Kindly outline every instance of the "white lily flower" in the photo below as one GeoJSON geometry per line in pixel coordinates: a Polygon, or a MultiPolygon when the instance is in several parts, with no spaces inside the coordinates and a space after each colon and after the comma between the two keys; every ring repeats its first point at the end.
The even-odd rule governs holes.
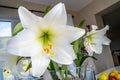
{"type": "Polygon", "coordinates": [[[102,48],[103,50],[102,45],[109,45],[111,41],[111,40],[106,37],[105,34],[108,29],[109,31],[109,26],[108,25],[102,29],[100,30],[96,30],[98,27],[94,25],[92,25],[92,30],[89,32],[87,34],[85,38],[84,45],[89,55],[92,56],[94,52],[98,54],[102,53],[102,48]]]}
{"type": "Polygon", "coordinates": [[[7,50],[3,50],[5,51],[0,51],[0,61],[6,62],[5,63],[5,68],[10,70],[11,72],[13,68],[13,66],[15,66],[18,59],[18,56],[13,55],[8,53],[7,50]]]}
{"type": "Polygon", "coordinates": [[[11,38],[9,37],[0,37],[0,61],[2,61],[6,63],[7,61],[7,64],[10,64],[8,65],[11,70],[13,68],[11,66],[16,63],[14,62],[17,62],[16,57],[15,55],[8,54],[6,47],[7,47],[6,44],[7,46],[7,41],[11,38]],[[9,63],[9,61],[10,61],[10,62],[9,63]]]}
{"type": "MultiPolygon", "coordinates": [[[[0,61],[4,62],[4,67],[3,67],[6,71],[4,73],[4,77],[8,77],[14,75],[16,75],[20,77],[25,77],[20,73],[23,72],[23,67],[25,66],[19,66],[21,65],[19,60],[19,63],[18,60],[19,59],[21,58],[19,57],[15,55],[10,54],[6,51],[8,50],[2,50],[4,51],[0,51],[0,61]]],[[[25,75],[28,75],[26,71],[25,75]]],[[[21,60],[22,60],[23,59],[21,59],[21,60]]],[[[25,69],[26,69],[26,68],[25,67],[25,69]]],[[[25,71],[25,70],[24,69],[24,71],[25,71]]]]}
{"type": "Polygon", "coordinates": [[[13,68],[13,67],[17,67],[16,63],[18,59],[18,56],[13,55],[8,53],[6,48],[7,42],[10,38],[11,37],[0,37],[0,61],[2,65],[1,66],[7,70],[5,73],[6,75],[5,74],[5,78],[6,76],[7,75],[11,75],[13,71],[13,69],[15,73],[16,70],[14,69],[13,68]],[[9,72],[9,73],[8,74],[8,72],[9,72]]]}
{"type": "MultiPolygon", "coordinates": [[[[23,68],[26,66],[21,66],[19,65],[23,65],[19,62],[23,61],[24,57],[23,59],[20,59],[20,57],[15,55],[10,54],[7,50],[6,48],[7,42],[10,38],[11,37],[0,37],[0,60],[1,64],[0,62],[1,65],[0,66],[3,68],[4,72],[4,77],[7,78],[11,76],[14,78],[15,77],[11,75],[13,74],[16,75],[20,77],[25,77],[20,73],[23,72],[23,68]]],[[[26,73],[28,72],[24,73],[25,75],[29,75],[26,73]]],[[[25,72],[26,67],[24,70],[25,72]]],[[[27,63],[24,64],[27,65],[27,63]]]]}
{"type": "Polygon", "coordinates": [[[38,77],[39,77],[44,73],[46,69],[49,64],[50,60],[52,60],[60,64],[71,64],[76,57],[72,46],[70,43],[76,40],[85,34],[85,30],[81,29],[66,25],[67,21],[67,19],[65,7],[63,3],[60,3],[58,4],[42,18],[43,17],[39,17],[33,14],[23,7],[20,7],[18,11],[19,12],[19,16],[22,23],[24,29],[10,40],[8,43],[8,51],[12,54],[18,55],[20,56],[31,57],[32,65],[32,72],[33,76],[38,77]]]}

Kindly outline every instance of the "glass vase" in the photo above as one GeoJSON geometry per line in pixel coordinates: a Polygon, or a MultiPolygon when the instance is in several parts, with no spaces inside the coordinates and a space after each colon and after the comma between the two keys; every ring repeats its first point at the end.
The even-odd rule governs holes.
{"type": "Polygon", "coordinates": [[[16,75],[14,75],[14,79],[17,80],[81,80],[80,77],[80,69],[82,68],[79,67],[71,70],[63,70],[55,71],[51,71],[47,70],[41,77],[38,77],[40,78],[32,76],[32,75],[30,72],[29,75],[25,77],[23,74],[23,77],[20,77],[16,75]]]}
{"type": "Polygon", "coordinates": [[[24,58],[20,60],[16,67],[13,67],[14,70],[12,70],[16,72],[12,72],[13,74],[7,77],[4,77],[4,80],[96,80],[95,78],[94,69],[93,71],[93,66],[91,64],[85,63],[80,67],[75,67],[69,68],[66,70],[56,70],[58,71],[52,70],[46,70],[44,74],[42,76],[38,77],[34,77],[32,74],[31,69],[30,69],[27,71],[25,71],[26,67],[25,69],[25,65],[30,63],[30,61],[31,63],[30,58],[24,58]]]}

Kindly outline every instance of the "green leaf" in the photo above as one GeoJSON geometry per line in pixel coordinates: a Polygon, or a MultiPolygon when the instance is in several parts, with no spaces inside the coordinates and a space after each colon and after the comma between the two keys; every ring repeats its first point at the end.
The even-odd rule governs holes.
{"type": "Polygon", "coordinates": [[[76,54],[80,52],[80,50],[83,46],[83,39],[85,38],[81,37],[80,39],[76,40],[73,44],[73,48],[76,54]]]}
{"type": "MultiPolygon", "coordinates": [[[[54,71],[58,72],[57,71],[59,72],[58,69],[59,71],[59,67],[58,64],[54,62],[53,62],[51,59],[50,64],[48,68],[49,71],[54,71]]],[[[54,74],[51,72],[51,76],[56,80],[59,80],[57,74],[54,73],[54,74]]]]}
{"type": "Polygon", "coordinates": [[[79,41],[78,40],[74,42],[73,47],[73,48],[76,54],[79,50],[79,41]]]}
{"type": "Polygon", "coordinates": [[[48,6],[47,7],[44,12],[43,16],[44,16],[51,10],[51,6],[50,5],[48,6]]]}
{"type": "Polygon", "coordinates": [[[62,65],[61,70],[67,70],[67,65],[62,65]]]}
{"type": "Polygon", "coordinates": [[[29,70],[32,66],[31,62],[30,62],[25,71],[25,72],[29,70]]]}
{"type": "Polygon", "coordinates": [[[57,70],[58,72],[59,68],[58,64],[53,61],[52,62],[56,72],[57,70]]]}
{"type": "Polygon", "coordinates": [[[77,27],[80,28],[82,28],[84,24],[86,21],[84,18],[77,27]]]}
{"type": "Polygon", "coordinates": [[[54,64],[53,66],[53,61],[51,60],[49,65],[48,70],[53,71],[55,71],[54,64]]]}
{"type": "Polygon", "coordinates": [[[15,35],[22,30],[23,30],[23,27],[21,23],[18,23],[13,30],[12,36],[13,35],[14,36],[15,35]]]}
{"type": "Polygon", "coordinates": [[[79,40],[79,48],[80,50],[83,46],[83,43],[84,39],[82,36],[79,40]]]}

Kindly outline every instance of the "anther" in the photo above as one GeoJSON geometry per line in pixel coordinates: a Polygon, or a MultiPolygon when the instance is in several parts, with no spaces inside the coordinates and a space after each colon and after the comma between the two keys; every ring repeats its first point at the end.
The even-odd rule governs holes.
{"type": "Polygon", "coordinates": [[[52,48],[52,44],[51,43],[49,44],[48,45],[50,49],[52,48]]]}

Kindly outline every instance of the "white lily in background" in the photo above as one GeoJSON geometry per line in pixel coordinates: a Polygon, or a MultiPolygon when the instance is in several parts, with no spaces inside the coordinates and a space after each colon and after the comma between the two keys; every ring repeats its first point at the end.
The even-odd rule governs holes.
{"type": "Polygon", "coordinates": [[[13,68],[13,66],[15,66],[18,59],[18,56],[13,55],[8,53],[7,50],[2,50],[4,51],[0,51],[0,61],[1,61],[5,62],[4,66],[5,64],[5,68],[9,69],[11,72],[13,68]]]}
{"type": "MultiPolygon", "coordinates": [[[[1,51],[0,52],[0,61],[5,63],[4,64],[3,67],[4,65],[3,69],[5,70],[4,75],[5,78],[9,77],[9,76],[16,75],[20,77],[25,77],[20,73],[23,72],[23,67],[25,66],[19,66],[23,64],[20,64],[20,60],[19,62],[17,61],[21,58],[19,57],[15,55],[10,54],[6,51],[8,50],[3,50],[1,51]]],[[[29,75],[27,74],[26,74],[24,75],[29,75]]],[[[21,60],[22,60],[23,59],[21,59],[21,60]]],[[[24,71],[25,71],[25,70],[24,69],[24,71]]],[[[14,77],[15,76],[13,76],[13,77],[14,77]]]]}
{"type": "Polygon", "coordinates": [[[84,35],[85,31],[85,30],[67,25],[66,26],[67,21],[67,17],[65,7],[63,3],[59,3],[50,11],[43,17],[39,17],[33,14],[23,7],[20,7],[18,11],[19,12],[19,16],[24,29],[11,39],[8,43],[8,50],[11,54],[28,57],[31,57],[32,65],[32,72],[33,76],[38,77],[39,77],[44,73],[46,69],[49,64],[50,60],[52,60],[60,64],[64,64],[68,65],[71,64],[76,57],[72,46],[71,43],[79,38],[84,35]]]}
{"type": "Polygon", "coordinates": [[[14,71],[12,70],[15,70],[14,73],[16,70],[15,69],[12,68],[15,67],[13,68],[17,67],[16,63],[18,59],[18,56],[13,55],[8,53],[6,48],[7,42],[10,38],[11,37],[0,37],[0,58],[1,66],[2,66],[7,70],[3,73],[5,73],[4,77],[6,77],[6,74],[8,76],[12,74],[13,73],[10,73],[14,71]],[[9,72],[9,73],[8,74],[8,72],[9,72]]]}
{"type": "Polygon", "coordinates": [[[92,30],[86,34],[85,38],[84,45],[89,55],[92,56],[94,52],[98,54],[102,53],[102,49],[103,49],[102,45],[109,45],[111,41],[111,40],[106,37],[105,34],[108,29],[109,31],[109,26],[108,25],[102,29],[100,30],[96,30],[98,27],[94,25],[92,25],[92,30]]]}
{"type": "Polygon", "coordinates": [[[0,51],[1,51],[6,49],[6,45],[7,41],[11,38],[9,37],[0,37],[0,51]]]}

